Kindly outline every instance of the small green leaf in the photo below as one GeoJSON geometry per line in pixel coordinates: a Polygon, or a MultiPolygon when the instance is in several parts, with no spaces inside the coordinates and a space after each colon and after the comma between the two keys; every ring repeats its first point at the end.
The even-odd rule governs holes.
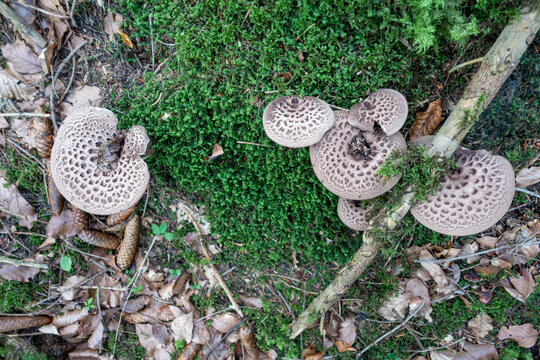
{"type": "Polygon", "coordinates": [[[171,241],[174,237],[175,236],[171,233],[165,233],[164,236],[165,239],[171,241]]]}
{"type": "Polygon", "coordinates": [[[152,224],[152,231],[154,235],[159,235],[159,229],[157,225],[156,224],[152,224]]]}
{"type": "Polygon", "coordinates": [[[165,233],[167,228],[167,224],[164,222],[160,225],[159,230],[159,234],[163,234],[165,233]]]}
{"type": "Polygon", "coordinates": [[[60,266],[62,269],[63,270],[69,273],[72,267],[72,261],[70,257],[68,256],[63,256],[60,261],[60,266]]]}

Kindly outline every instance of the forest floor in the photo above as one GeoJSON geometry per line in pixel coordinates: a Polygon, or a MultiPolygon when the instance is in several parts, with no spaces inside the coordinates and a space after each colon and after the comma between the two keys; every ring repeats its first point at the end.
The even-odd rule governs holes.
{"type": "MultiPolygon", "coordinates": [[[[409,104],[409,117],[402,132],[405,136],[416,115],[440,98],[443,119],[451,112],[475,70],[476,64],[449,73],[454,66],[484,55],[508,20],[517,14],[512,2],[485,2],[484,7],[464,6],[461,13],[478,20],[478,31],[460,45],[445,37],[444,22],[439,20],[434,43],[425,51],[419,51],[417,39],[409,32],[405,14],[412,9],[400,3],[375,9],[373,3],[300,5],[282,1],[263,6],[250,1],[181,2],[125,0],[105,7],[89,2],[78,3],[72,12],[63,0],[37,0],[36,6],[56,16],[20,6],[16,12],[57,46],[43,60],[4,17],[0,23],[3,77],[9,67],[28,97],[0,98],[0,113],[55,113],[58,123],[77,105],[102,106],[116,113],[123,129],[135,124],[146,126],[155,152],[147,159],[152,182],[136,210],[143,222],[135,263],[123,273],[115,266],[113,254],[80,241],[64,218],[53,215],[47,200],[44,162],[33,148],[33,117],[0,117],[0,178],[3,184],[0,241],[0,256],[45,264],[47,269],[0,264],[0,316],[35,314],[53,317],[53,325],[23,329],[0,336],[0,359],[124,358],[176,359],[200,341],[199,359],[253,358],[237,329],[248,327],[255,336],[256,346],[270,358],[303,359],[355,359],[357,353],[401,323],[406,314],[412,284],[429,304],[412,322],[368,350],[362,359],[443,359],[464,358],[539,359],[540,301],[538,245],[516,246],[505,252],[485,251],[528,235],[528,242],[538,238],[540,215],[540,183],[526,187],[533,195],[517,191],[511,209],[494,227],[476,236],[451,237],[426,229],[409,214],[370,267],[317,327],[290,341],[290,325],[356,251],[361,242],[361,233],[347,229],[336,216],[337,197],[325,189],[314,176],[307,149],[285,149],[268,140],[262,126],[262,111],[270,101],[285,94],[314,95],[337,107],[349,108],[372,90],[391,87],[405,94],[409,104]],[[240,305],[244,316],[236,314],[210,265],[211,261],[240,305]],[[448,262],[425,267],[414,261],[427,253],[448,262]],[[34,210],[9,207],[4,199],[23,197],[34,210]],[[206,260],[194,222],[200,227],[212,261],[206,260]],[[52,107],[50,68],[58,74],[52,107]],[[85,45],[57,71],[70,52],[85,40],[85,45]],[[465,253],[466,259],[450,260],[465,253]]],[[[537,35],[519,64],[462,144],[473,150],[484,149],[508,159],[516,172],[540,165],[540,39],[537,35]]],[[[110,229],[120,235],[124,229],[110,229]]]]}

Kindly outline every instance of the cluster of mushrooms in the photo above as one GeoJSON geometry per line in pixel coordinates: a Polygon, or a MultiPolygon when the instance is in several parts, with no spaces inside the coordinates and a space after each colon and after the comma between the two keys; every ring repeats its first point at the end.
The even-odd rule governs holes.
{"type": "Polygon", "coordinates": [[[138,215],[133,215],[126,226],[122,242],[114,235],[107,233],[107,229],[126,220],[133,212],[147,188],[150,178],[148,168],[141,156],[147,152],[150,141],[145,129],[140,126],[133,126],[129,131],[117,130],[118,119],[111,111],[101,108],[86,106],[74,110],[65,118],[56,135],[47,164],[50,176],[49,185],[50,202],[53,213],[57,215],[64,209],[63,197],[71,204],[74,222],[79,229],[78,235],[80,239],[93,245],[117,251],[116,264],[122,271],[130,266],[136,251],[139,233],[140,219],[138,215]],[[107,216],[102,223],[97,222],[89,229],[88,214],[107,216]]]}
{"type": "MultiPolygon", "coordinates": [[[[392,89],[379,89],[355,105],[348,111],[333,111],[328,104],[316,97],[283,96],[274,100],[264,109],[263,126],[268,137],[280,145],[292,148],[309,147],[312,166],[318,179],[331,192],[339,196],[337,213],[345,225],[355,230],[364,231],[369,225],[366,215],[372,207],[363,201],[374,198],[388,191],[399,181],[400,177],[385,178],[378,173],[381,166],[394,151],[406,152],[407,146],[404,138],[399,131],[407,119],[408,105],[404,95],[392,89]]],[[[423,225],[440,233],[456,236],[470,235],[484,231],[495,224],[509,209],[514,195],[515,181],[513,169],[507,160],[499,156],[492,156],[486,150],[474,151],[461,148],[453,154],[458,166],[450,171],[443,184],[441,190],[411,208],[412,215],[423,225]]],[[[413,140],[414,145],[421,146],[429,143],[430,136],[413,140]]]]}

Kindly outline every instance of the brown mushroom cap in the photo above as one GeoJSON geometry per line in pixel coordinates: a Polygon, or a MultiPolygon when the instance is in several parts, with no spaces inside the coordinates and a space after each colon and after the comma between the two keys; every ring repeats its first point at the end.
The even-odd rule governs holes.
{"type": "Polygon", "coordinates": [[[334,116],[333,112],[328,104],[318,98],[309,96],[301,98],[295,95],[280,97],[272,101],[265,109],[263,115],[263,126],[268,137],[277,143],[284,146],[294,148],[306,147],[315,144],[323,137],[324,133],[330,129],[334,123],[334,116]]]}
{"type": "Polygon", "coordinates": [[[348,112],[336,111],[335,116],[336,120],[335,124],[325,135],[321,141],[310,147],[310,157],[316,176],[327,189],[338,196],[352,200],[362,200],[376,197],[389,190],[397,183],[400,177],[387,179],[377,174],[380,167],[393,151],[406,149],[405,140],[400,133],[388,136],[379,131],[371,133],[365,133],[352,126],[348,122],[348,112]]]}
{"type": "Polygon", "coordinates": [[[501,219],[509,208],[513,200],[515,184],[514,172],[510,163],[503,157],[490,155],[486,150],[473,151],[461,148],[454,153],[454,158],[459,167],[453,169],[445,181],[441,190],[428,198],[425,202],[420,203],[411,208],[412,215],[423,225],[437,232],[448,235],[459,236],[471,235],[484,231],[492,226],[501,219]]]}
{"type": "Polygon", "coordinates": [[[354,230],[363,231],[368,228],[369,224],[365,216],[373,207],[369,205],[363,206],[362,201],[358,200],[350,200],[339,197],[337,211],[339,217],[344,224],[348,227],[354,230]]]}
{"type": "Polygon", "coordinates": [[[404,96],[397,91],[390,89],[380,89],[370,95],[367,99],[356,104],[351,109],[349,119],[350,124],[364,131],[372,132],[376,121],[387,135],[391,135],[398,132],[404,124],[406,120],[408,112],[408,105],[404,96]]]}
{"type": "Polygon", "coordinates": [[[137,203],[144,193],[149,181],[149,172],[146,164],[140,157],[146,150],[149,140],[146,130],[140,126],[134,126],[126,134],[123,146],[113,169],[106,171],[98,168],[98,155],[101,146],[119,135],[116,127],[118,120],[112,112],[105,109],[87,106],[80,108],[70,114],[64,121],[58,132],[51,155],[51,173],[59,190],[66,199],[75,206],[88,213],[100,215],[108,215],[123,211],[137,203]]]}

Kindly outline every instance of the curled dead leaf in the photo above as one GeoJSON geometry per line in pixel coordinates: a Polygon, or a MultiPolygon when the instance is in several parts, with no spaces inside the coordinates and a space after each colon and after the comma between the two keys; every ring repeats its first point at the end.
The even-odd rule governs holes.
{"type": "Polygon", "coordinates": [[[522,267],[521,275],[513,277],[507,277],[502,280],[501,283],[504,288],[511,296],[524,303],[526,303],[526,299],[531,295],[534,289],[537,284],[528,269],[522,267]]]}
{"type": "Polygon", "coordinates": [[[409,131],[410,139],[412,140],[419,137],[433,134],[438,125],[443,121],[442,114],[441,99],[437,99],[429,104],[425,112],[417,112],[415,116],[415,120],[411,126],[409,131]]]}
{"type": "Polygon", "coordinates": [[[510,327],[503,326],[500,330],[497,336],[500,340],[511,339],[517,341],[518,345],[525,348],[529,348],[533,346],[536,342],[539,333],[534,328],[532,324],[528,323],[527,324],[510,326],[510,327]]]}
{"type": "Polygon", "coordinates": [[[133,49],[134,46],[129,36],[125,33],[118,29],[117,30],[117,31],[120,35],[122,39],[122,40],[129,48],[133,49]]]}
{"type": "Polygon", "coordinates": [[[492,318],[488,315],[484,313],[481,313],[474,318],[468,321],[468,326],[469,328],[475,336],[479,338],[483,338],[493,329],[492,322],[492,318]]]}
{"type": "Polygon", "coordinates": [[[37,214],[34,209],[20,194],[15,185],[9,184],[4,177],[0,177],[0,217],[6,217],[15,216],[18,220],[19,224],[29,229],[33,228],[33,224],[37,219],[37,214]]]}
{"type": "Polygon", "coordinates": [[[534,166],[529,168],[525,168],[519,171],[519,172],[516,176],[516,186],[525,188],[536,183],[540,182],[540,167],[534,166]]]}

